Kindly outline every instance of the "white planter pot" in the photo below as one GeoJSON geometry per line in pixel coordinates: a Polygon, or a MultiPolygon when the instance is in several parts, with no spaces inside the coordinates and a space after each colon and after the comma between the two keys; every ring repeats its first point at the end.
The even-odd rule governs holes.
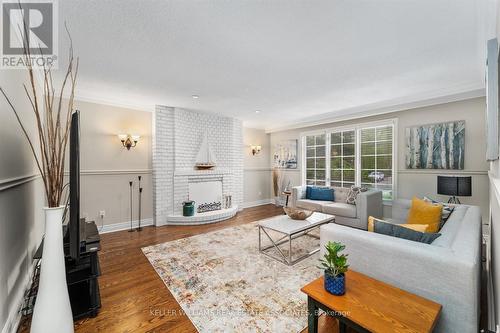
{"type": "Polygon", "coordinates": [[[39,286],[38,292],[33,313],[31,327],[31,333],[45,333],[49,332],[58,333],[74,333],[72,312],[69,297],[66,279],[65,265],[63,245],[62,220],[64,211],[64,206],[55,208],[44,208],[45,214],[45,234],[43,248],[39,286]]]}

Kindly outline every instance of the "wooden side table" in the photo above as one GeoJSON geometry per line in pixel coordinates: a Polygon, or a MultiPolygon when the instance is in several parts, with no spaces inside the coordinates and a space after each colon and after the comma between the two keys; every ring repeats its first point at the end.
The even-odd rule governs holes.
{"type": "Polygon", "coordinates": [[[318,332],[318,316],[319,308],[329,315],[338,319],[341,333],[345,332],[347,326],[359,332],[373,332],[378,333],[395,332],[432,332],[439,316],[441,309],[441,305],[354,271],[350,270],[346,273],[346,293],[342,296],[335,296],[327,292],[324,288],[324,278],[320,277],[305,286],[300,290],[308,295],[308,332],[318,332]]]}

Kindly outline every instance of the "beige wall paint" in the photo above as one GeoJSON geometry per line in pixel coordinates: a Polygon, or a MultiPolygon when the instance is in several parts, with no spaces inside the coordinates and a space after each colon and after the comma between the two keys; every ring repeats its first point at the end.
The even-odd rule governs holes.
{"type": "MultiPolygon", "coordinates": [[[[152,187],[151,168],[152,114],[147,112],[81,101],[76,101],[75,106],[81,113],[81,215],[95,221],[100,228],[108,229],[110,225],[130,221],[130,212],[129,181],[134,181],[133,190],[133,221],[138,219],[137,176],[142,175],[143,199],[142,219],[152,219],[152,187]],[[142,136],[138,146],[128,151],[122,147],[117,137],[118,133],[138,134],[142,136]],[[103,210],[107,212],[105,218],[101,219],[99,213],[103,210]]],[[[243,137],[244,145],[243,149],[244,159],[244,206],[254,205],[260,203],[265,202],[271,198],[270,185],[270,135],[259,129],[244,128],[243,137]],[[259,144],[263,147],[260,154],[253,156],[249,147],[253,144],[259,144]]]]}
{"type": "MultiPolygon", "coordinates": [[[[491,214],[487,215],[489,224],[489,235],[487,243],[488,253],[487,259],[489,266],[490,274],[489,278],[492,284],[493,288],[488,283],[488,316],[489,314],[488,322],[490,330],[495,331],[496,327],[500,322],[500,235],[500,160],[490,162],[489,170],[490,172],[490,200],[491,214]]],[[[497,0],[496,25],[496,37],[500,40],[500,6],[497,0]]]]}
{"type": "MultiPolygon", "coordinates": [[[[152,218],[151,149],[151,113],[91,103],[76,101],[75,105],[81,112],[81,213],[91,220],[95,220],[99,226],[123,222],[128,222],[130,213],[128,181],[134,180],[134,220],[137,220],[137,175],[143,175],[143,219],[152,218]],[[118,133],[140,134],[141,139],[137,147],[129,151],[122,147],[117,137],[118,133]],[[99,219],[99,210],[107,211],[104,220],[99,219]]],[[[11,111],[2,96],[0,100],[0,131],[2,138],[0,150],[0,327],[7,331],[16,323],[20,303],[23,299],[23,294],[29,280],[33,254],[41,240],[44,228],[43,208],[45,200],[41,178],[31,177],[38,174],[28,145],[11,111]]],[[[0,86],[5,89],[18,109],[31,137],[36,137],[33,114],[21,86],[27,78],[25,71],[2,71],[0,78],[0,86]]]]}
{"type": "MultiPolygon", "coordinates": [[[[469,198],[460,198],[463,203],[478,205],[482,208],[483,216],[487,216],[489,207],[488,196],[488,165],[485,159],[485,138],[484,134],[485,126],[485,98],[477,98],[457,102],[443,104],[369,117],[339,122],[332,122],[327,124],[286,131],[271,133],[271,146],[282,140],[293,139],[299,139],[300,148],[300,133],[321,129],[387,119],[398,118],[397,141],[398,145],[397,188],[398,198],[410,198],[415,195],[420,196],[426,195],[447,201],[447,197],[437,196],[437,174],[460,174],[473,175],[473,196],[469,198]],[[445,122],[455,120],[466,120],[465,170],[406,170],[405,165],[405,141],[404,132],[406,127],[434,123],[445,122]]],[[[297,171],[285,170],[293,185],[301,184],[302,152],[299,147],[299,165],[297,171]]],[[[390,206],[386,206],[384,212],[385,216],[390,216],[391,212],[390,206]]]]}
{"type": "Polygon", "coordinates": [[[142,219],[152,219],[151,147],[152,125],[152,113],[123,108],[80,101],[75,101],[75,107],[81,111],[81,215],[95,221],[99,227],[119,223],[128,222],[130,218],[130,208],[129,181],[133,181],[133,220],[138,220],[138,175],[142,176],[141,186],[143,187],[142,206],[142,219]],[[123,147],[117,136],[120,133],[141,135],[141,139],[135,148],[128,150],[123,147]],[[99,213],[103,210],[107,213],[102,220],[99,213]]]}
{"type": "MultiPolygon", "coordinates": [[[[38,174],[28,145],[12,112],[2,95],[0,95],[0,132],[2,143],[0,147],[0,329],[4,332],[9,332],[17,324],[18,314],[23,298],[23,294],[28,283],[32,267],[32,257],[41,239],[44,228],[43,208],[45,201],[41,178],[29,177],[38,174]]],[[[0,77],[0,85],[8,94],[24,122],[25,126],[31,137],[36,137],[34,116],[22,86],[27,80],[27,72],[20,70],[2,70],[0,77]]]]}
{"type": "Polygon", "coordinates": [[[270,166],[270,157],[271,153],[270,140],[270,135],[266,134],[264,130],[249,128],[243,128],[243,139],[244,145],[243,149],[244,157],[244,206],[250,206],[258,203],[262,203],[271,198],[270,175],[271,171],[270,166]],[[260,153],[254,156],[251,151],[251,145],[261,145],[262,149],[260,153]]]}

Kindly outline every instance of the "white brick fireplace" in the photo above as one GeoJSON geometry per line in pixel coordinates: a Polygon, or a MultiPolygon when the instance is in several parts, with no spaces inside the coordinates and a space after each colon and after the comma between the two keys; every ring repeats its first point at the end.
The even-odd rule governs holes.
{"type": "Polygon", "coordinates": [[[155,225],[178,224],[199,224],[217,222],[234,216],[242,202],[243,196],[243,178],[242,125],[240,120],[171,107],[161,106],[156,106],[154,121],[153,158],[153,187],[154,215],[155,225]],[[223,209],[204,213],[196,213],[194,217],[182,217],[182,203],[189,199],[195,201],[197,205],[207,201],[216,200],[221,200],[223,209]],[[215,168],[211,170],[198,170],[194,168],[199,150],[203,140],[208,141],[209,147],[215,158],[216,164],[215,168]],[[228,195],[232,196],[232,208],[224,208],[224,197],[228,195]]]}

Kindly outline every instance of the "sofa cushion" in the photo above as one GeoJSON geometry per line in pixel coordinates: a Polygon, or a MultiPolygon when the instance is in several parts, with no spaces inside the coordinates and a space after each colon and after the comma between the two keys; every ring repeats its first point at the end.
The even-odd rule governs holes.
{"type": "Polygon", "coordinates": [[[379,219],[372,216],[369,216],[368,221],[368,229],[369,233],[374,231],[374,226],[375,222],[386,223],[394,224],[416,231],[422,232],[426,232],[429,226],[430,225],[418,224],[409,224],[401,223],[403,224],[395,223],[394,223],[388,220],[379,219]]]}
{"type": "Polygon", "coordinates": [[[328,214],[336,215],[353,218],[356,218],[357,216],[356,206],[348,204],[344,202],[333,202],[335,203],[330,203],[322,205],[322,212],[328,214]]]}
{"type": "Polygon", "coordinates": [[[313,211],[321,212],[322,210],[322,206],[326,203],[334,203],[332,202],[325,201],[321,201],[306,199],[300,199],[296,201],[296,207],[313,211]]]}
{"type": "Polygon", "coordinates": [[[334,189],[330,187],[308,186],[307,185],[306,194],[306,199],[316,200],[327,201],[335,201],[334,189]]]}
{"type": "Polygon", "coordinates": [[[438,233],[428,233],[416,231],[399,225],[383,222],[378,221],[374,221],[374,232],[377,233],[419,242],[423,243],[430,244],[439,237],[442,235],[438,233]]]}
{"type": "Polygon", "coordinates": [[[452,213],[449,218],[440,231],[440,233],[443,235],[435,241],[432,245],[443,247],[447,247],[445,248],[451,247],[461,226],[464,221],[465,214],[466,214],[469,206],[462,205],[456,207],[452,213]]]}
{"type": "Polygon", "coordinates": [[[368,190],[367,188],[353,185],[350,188],[346,199],[346,203],[354,205],[356,205],[356,201],[359,194],[368,190]]]}
{"type": "Polygon", "coordinates": [[[347,198],[350,190],[349,188],[337,187],[332,187],[335,191],[335,201],[337,202],[346,203],[347,198]]]}
{"type": "Polygon", "coordinates": [[[408,215],[408,219],[407,223],[412,224],[427,224],[431,227],[427,230],[430,232],[435,232],[439,231],[439,226],[441,221],[442,209],[442,205],[435,205],[431,203],[427,202],[416,197],[412,198],[412,204],[408,215]]]}
{"type": "Polygon", "coordinates": [[[439,229],[441,229],[444,225],[451,215],[451,214],[456,206],[457,205],[442,203],[436,200],[431,199],[425,196],[424,195],[423,200],[427,202],[430,202],[436,205],[441,204],[443,207],[441,221],[439,229]]]}

